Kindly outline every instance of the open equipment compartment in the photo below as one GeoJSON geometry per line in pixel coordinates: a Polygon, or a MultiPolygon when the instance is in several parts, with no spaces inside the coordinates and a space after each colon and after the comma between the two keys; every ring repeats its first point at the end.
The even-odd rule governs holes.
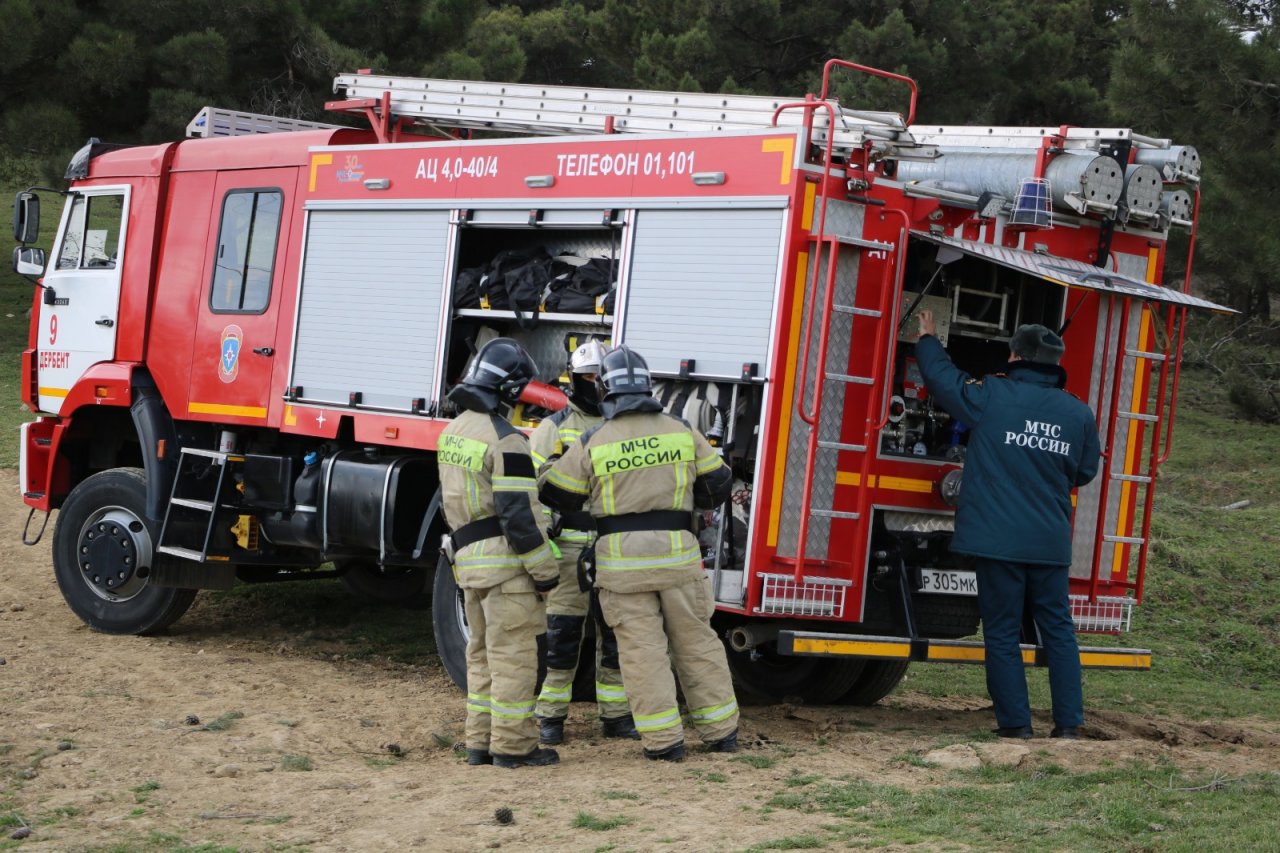
{"type": "MultiPolygon", "coordinates": [[[[539,367],[539,380],[553,385],[561,378],[568,356],[580,342],[592,336],[606,343],[612,342],[614,316],[604,312],[615,304],[622,263],[625,220],[618,210],[563,210],[531,211],[526,209],[479,208],[458,210],[454,215],[455,249],[450,292],[453,306],[448,333],[442,398],[466,369],[472,355],[488,338],[507,336],[522,344],[539,367]],[[576,269],[592,262],[596,283],[606,280],[590,311],[544,310],[555,292],[571,286],[576,269]],[[513,306],[507,282],[522,276],[524,290],[513,306]],[[500,294],[493,301],[483,296],[476,308],[476,288],[490,295],[500,294]]],[[[520,405],[511,414],[512,422],[529,428],[546,412],[520,405]]],[[[578,308],[589,307],[579,298],[578,308]]]]}
{"type": "Polygon", "coordinates": [[[939,339],[958,368],[977,378],[1002,372],[1009,359],[1009,340],[1020,324],[1037,323],[1057,331],[1063,326],[1066,288],[975,256],[971,256],[913,239],[908,254],[901,314],[898,331],[888,421],[880,436],[881,456],[915,457],[934,461],[962,462],[968,438],[968,427],[935,404],[924,386],[913,353],[918,334],[916,315],[922,310],[933,310],[937,322],[939,339]]]}

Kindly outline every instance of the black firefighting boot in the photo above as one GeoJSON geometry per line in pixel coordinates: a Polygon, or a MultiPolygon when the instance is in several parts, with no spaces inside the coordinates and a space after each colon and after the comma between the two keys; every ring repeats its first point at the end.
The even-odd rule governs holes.
{"type": "Polygon", "coordinates": [[[640,740],[641,736],[636,728],[632,714],[627,714],[622,716],[613,718],[601,718],[603,737],[618,739],[640,740]]]}
{"type": "Polygon", "coordinates": [[[739,751],[738,738],[738,731],[736,728],[732,733],[725,737],[707,744],[708,751],[722,753],[735,753],[739,751]]]}
{"type": "Polygon", "coordinates": [[[1028,725],[1027,726],[1009,727],[999,727],[993,731],[998,737],[1014,739],[1031,739],[1035,736],[1032,726],[1028,725]]]}
{"type": "Polygon", "coordinates": [[[657,761],[682,762],[686,756],[686,751],[683,741],[665,749],[656,751],[648,749],[644,749],[644,754],[647,759],[657,761]]]}
{"type": "Polygon", "coordinates": [[[471,766],[488,765],[493,764],[493,759],[487,749],[467,748],[467,759],[466,763],[471,766]]]}
{"type": "Polygon", "coordinates": [[[510,769],[525,766],[547,766],[559,763],[559,755],[555,750],[551,749],[536,748],[524,756],[512,756],[497,754],[491,754],[494,766],[510,769]]]}
{"type": "Polygon", "coordinates": [[[564,743],[564,734],[565,718],[558,718],[538,717],[537,721],[539,728],[539,742],[544,745],[558,745],[564,743]]]}

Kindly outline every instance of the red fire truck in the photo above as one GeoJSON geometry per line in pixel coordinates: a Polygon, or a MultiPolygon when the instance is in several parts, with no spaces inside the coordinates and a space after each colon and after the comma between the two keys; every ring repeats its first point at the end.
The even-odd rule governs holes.
{"type": "MultiPolygon", "coordinates": [[[[22,192],[15,203],[16,269],[36,280],[30,342],[22,357],[23,399],[37,417],[21,429],[21,486],[31,510],[24,541],[38,542],[52,509],[61,509],[51,538],[56,579],[71,609],[97,631],[154,633],[181,617],[200,588],[338,574],[353,590],[391,600],[434,592],[437,645],[454,680],[463,681],[465,629],[450,571],[437,569],[441,519],[434,449],[451,412],[445,395],[480,342],[498,333],[521,340],[541,366],[542,380],[511,418],[527,428],[564,398],[553,389],[570,351],[588,336],[635,347],[661,379],[660,399],[714,438],[738,479],[731,502],[706,517],[701,539],[734,672],[742,692],[817,702],[874,703],[898,683],[910,661],[981,662],[974,570],[947,550],[968,430],[933,403],[913,360],[914,311],[931,308],[951,358],[975,376],[1000,369],[1016,326],[1034,321],[1063,330],[1070,390],[1095,409],[1105,451],[1105,473],[1076,495],[1071,601],[1080,631],[1119,634],[1142,598],[1154,482],[1170,447],[1182,327],[1188,307],[1219,308],[1190,294],[1187,280],[1164,286],[1169,229],[1195,228],[1199,163],[1195,149],[1121,128],[931,126],[915,122],[916,86],[910,79],[833,59],[818,94],[796,99],[630,91],[343,75],[330,108],[367,117],[367,131],[205,109],[183,141],[133,148],[91,142],[70,162],[63,212],[50,255],[37,248],[39,192],[22,192]],[[832,75],[850,70],[899,80],[910,103],[905,114],[849,110],[829,95],[832,75]]],[[[1146,668],[1143,649],[1084,648],[1085,665],[1146,668]]]]}

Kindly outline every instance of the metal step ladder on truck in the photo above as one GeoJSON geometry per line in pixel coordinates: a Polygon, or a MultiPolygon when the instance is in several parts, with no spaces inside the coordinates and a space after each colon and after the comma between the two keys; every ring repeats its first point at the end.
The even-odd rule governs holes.
{"type": "MultiPolygon", "coordinates": [[[[1155,478],[1170,449],[1185,311],[1219,307],[1163,282],[1169,229],[1196,227],[1199,164],[1195,149],[1121,128],[948,127],[915,123],[916,85],[907,78],[835,59],[825,66],[820,94],[797,100],[341,75],[330,109],[367,116],[368,130],[204,109],[183,141],[134,148],[90,143],[70,163],[64,209],[50,257],[37,248],[39,193],[21,192],[15,206],[16,268],[40,280],[33,299],[31,346],[22,356],[23,400],[38,418],[21,429],[21,478],[32,545],[58,508],[52,547],[57,583],[72,610],[97,631],[137,635],[161,630],[185,613],[198,589],[337,574],[359,593],[395,600],[434,591],[436,640],[452,678],[463,682],[466,628],[449,570],[437,567],[442,521],[434,452],[451,412],[445,395],[480,342],[498,333],[522,341],[543,372],[511,419],[526,428],[565,400],[554,387],[569,352],[587,336],[635,347],[661,379],[660,399],[713,438],[738,478],[731,502],[705,517],[701,538],[739,691],[761,698],[871,704],[891,691],[912,661],[981,662],[974,570],[948,551],[967,430],[933,403],[912,358],[913,310],[932,308],[951,358],[975,376],[999,369],[1015,326],[1035,321],[1064,331],[1071,390],[1097,412],[1106,472],[1076,495],[1071,597],[1079,631],[1121,633],[1142,597],[1155,478]],[[831,75],[850,70],[898,80],[911,95],[907,115],[849,110],[830,96],[831,75]]],[[[1145,669],[1151,656],[1143,649],[1083,648],[1085,665],[1145,669]]],[[[1033,640],[1023,652],[1029,666],[1041,661],[1033,640]]]]}

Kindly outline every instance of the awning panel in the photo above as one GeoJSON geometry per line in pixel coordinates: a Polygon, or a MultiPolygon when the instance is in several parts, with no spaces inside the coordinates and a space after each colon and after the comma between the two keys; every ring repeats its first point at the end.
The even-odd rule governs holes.
{"type": "Polygon", "coordinates": [[[1160,286],[1091,265],[1081,261],[912,230],[911,235],[1042,279],[1061,286],[1076,287],[1138,299],[1210,310],[1222,313],[1239,313],[1232,309],[1173,289],[1160,286]]]}

